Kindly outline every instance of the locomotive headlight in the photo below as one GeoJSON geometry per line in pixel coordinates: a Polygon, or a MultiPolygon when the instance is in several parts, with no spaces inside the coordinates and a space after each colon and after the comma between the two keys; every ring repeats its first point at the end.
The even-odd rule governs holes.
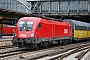
{"type": "Polygon", "coordinates": [[[16,33],[13,35],[16,36],[16,33]]]}
{"type": "Polygon", "coordinates": [[[31,34],[31,37],[35,36],[34,35],[33,31],[31,34]]]}
{"type": "Polygon", "coordinates": [[[16,37],[16,32],[15,35],[16,37]]]}

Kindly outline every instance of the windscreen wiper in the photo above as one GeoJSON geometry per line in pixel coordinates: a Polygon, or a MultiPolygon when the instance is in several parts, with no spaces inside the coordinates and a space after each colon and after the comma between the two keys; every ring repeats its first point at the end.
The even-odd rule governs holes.
{"type": "Polygon", "coordinates": [[[24,28],[24,22],[22,27],[20,27],[20,31],[22,31],[22,28],[24,28]]]}

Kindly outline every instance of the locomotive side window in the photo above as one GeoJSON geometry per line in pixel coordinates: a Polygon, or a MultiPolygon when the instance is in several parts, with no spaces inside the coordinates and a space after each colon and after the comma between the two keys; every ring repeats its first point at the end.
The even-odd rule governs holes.
{"type": "Polygon", "coordinates": [[[39,23],[37,27],[38,28],[36,29],[41,28],[41,23],[39,23]]]}

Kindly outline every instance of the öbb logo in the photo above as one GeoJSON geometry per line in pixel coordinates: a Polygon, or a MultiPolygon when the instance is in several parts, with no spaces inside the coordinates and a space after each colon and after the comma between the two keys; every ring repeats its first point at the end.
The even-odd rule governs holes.
{"type": "Polygon", "coordinates": [[[68,29],[64,29],[64,33],[68,33],[68,29]]]}
{"type": "Polygon", "coordinates": [[[26,36],[26,34],[20,34],[20,36],[26,36]]]}

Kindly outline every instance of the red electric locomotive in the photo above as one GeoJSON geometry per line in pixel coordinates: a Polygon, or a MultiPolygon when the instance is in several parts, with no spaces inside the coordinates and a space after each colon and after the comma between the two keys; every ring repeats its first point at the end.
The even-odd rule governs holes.
{"type": "Polygon", "coordinates": [[[24,17],[20,19],[19,20],[17,24],[16,25],[15,33],[16,31],[15,36],[12,41],[12,42],[14,45],[18,45],[20,47],[30,47],[28,48],[32,47],[36,47],[45,46],[46,47],[51,44],[54,44],[59,43],[57,44],[69,42],[73,39],[72,38],[71,35],[72,37],[72,32],[70,26],[70,24],[66,22],[55,21],[53,20],[46,19],[35,17],[24,17]]]}
{"type": "Polygon", "coordinates": [[[1,29],[2,33],[2,35],[8,35],[6,36],[11,35],[15,34],[14,33],[13,29],[14,30],[15,30],[15,26],[11,25],[3,25],[1,29]]]}

